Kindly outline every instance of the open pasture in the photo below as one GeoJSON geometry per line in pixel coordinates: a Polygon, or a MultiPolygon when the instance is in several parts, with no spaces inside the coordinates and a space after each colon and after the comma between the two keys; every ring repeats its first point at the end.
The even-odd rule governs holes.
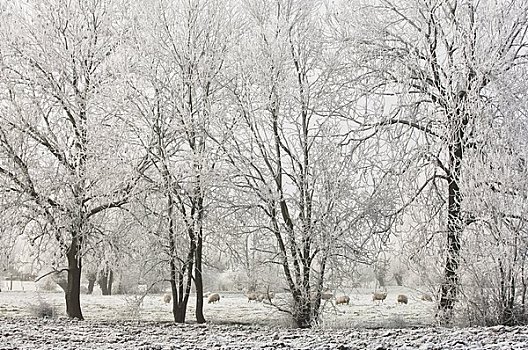
{"type": "MultiPolygon", "coordinates": [[[[401,327],[412,327],[433,325],[434,303],[421,301],[419,292],[401,287],[388,288],[387,299],[383,302],[372,302],[372,290],[358,289],[346,293],[350,298],[350,305],[336,305],[335,299],[325,302],[322,326],[333,328],[351,327],[356,328],[401,327]],[[405,305],[396,303],[398,294],[406,294],[410,301],[405,305]]],[[[92,295],[81,295],[81,302],[84,315],[87,320],[100,320],[104,321],[119,320],[172,321],[171,304],[163,303],[163,294],[151,294],[143,297],[132,295],[114,295],[110,296],[92,295]]],[[[239,324],[277,326],[290,326],[287,315],[278,311],[276,307],[263,302],[249,301],[243,293],[219,292],[221,299],[218,303],[208,304],[206,298],[204,310],[207,321],[216,324],[239,324]]],[[[0,316],[9,317],[23,317],[32,315],[32,311],[41,301],[53,305],[58,317],[64,317],[64,295],[60,292],[40,292],[29,286],[24,290],[1,292],[0,297],[0,316]]],[[[285,293],[278,293],[272,302],[286,307],[290,297],[285,293]]],[[[187,321],[193,323],[195,299],[190,298],[187,321]]],[[[336,296],[344,294],[338,292],[336,296]]]]}
{"type": "MultiPolygon", "coordinates": [[[[421,300],[419,292],[402,288],[389,288],[386,300],[382,303],[373,303],[371,291],[359,290],[347,293],[350,297],[350,305],[337,305],[328,301],[324,308],[323,322],[314,328],[303,330],[290,328],[288,318],[273,306],[257,302],[249,302],[245,295],[238,293],[220,293],[221,299],[219,303],[205,305],[206,325],[197,325],[194,321],[194,299],[190,300],[187,325],[179,325],[172,322],[171,305],[164,303],[162,294],[145,296],[139,307],[137,296],[122,296],[82,295],[82,305],[86,322],[69,321],[64,314],[64,295],[58,292],[46,293],[24,287],[24,291],[0,292],[0,350],[15,349],[153,349],[161,350],[178,349],[334,349],[350,350],[375,349],[525,349],[528,342],[528,327],[438,328],[433,325],[434,303],[421,300]],[[41,301],[51,304],[57,312],[57,320],[35,318],[32,312],[41,301]],[[397,296],[404,293],[408,296],[408,305],[397,304],[397,296]]],[[[285,294],[278,293],[273,302],[288,302],[285,294]]]]}

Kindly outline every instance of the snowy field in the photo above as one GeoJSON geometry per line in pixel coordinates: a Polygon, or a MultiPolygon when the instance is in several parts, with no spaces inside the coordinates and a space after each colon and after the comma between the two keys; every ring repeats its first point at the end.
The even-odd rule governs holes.
{"type": "MultiPolygon", "coordinates": [[[[395,328],[425,326],[433,326],[434,303],[420,300],[420,293],[406,288],[393,287],[388,289],[388,296],[383,304],[376,304],[372,302],[371,290],[359,289],[346,293],[351,297],[350,304],[337,306],[330,302],[325,303],[323,315],[323,327],[336,328],[375,328],[384,327],[395,328]],[[398,305],[396,300],[399,293],[409,295],[409,303],[405,305],[398,305]]],[[[114,295],[110,296],[92,295],[81,295],[81,303],[84,316],[88,320],[107,320],[172,321],[171,305],[163,303],[163,295],[147,295],[139,305],[139,296],[114,295]]],[[[217,324],[234,324],[280,326],[291,326],[285,314],[278,312],[276,308],[265,303],[251,302],[241,293],[220,293],[221,299],[219,303],[205,304],[204,315],[209,322],[217,324]]],[[[32,316],[32,311],[42,301],[52,305],[56,311],[58,317],[64,317],[64,295],[60,292],[53,293],[36,291],[30,284],[24,284],[24,291],[19,290],[0,293],[0,316],[13,317],[21,317],[32,316]]],[[[194,319],[195,298],[190,297],[187,320],[191,323],[194,319]]],[[[288,295],[278,293],[273,303],[284,305],[289,301],[288,295]]]]}
{"type": "MultiPolygon", "coordinates": [[[[357,290],[351,293],[351,305],[336,306],[326,303],[322,325],[310,330],[293,330],[286,316],[276,311],[272,306],[262,303],[248,302],[242,294],[223,294],[219,303],[205,305],[206,325],[194,325],[194,298],[190,302],[187,325],[174,325],[170,305],[162,302],[162,295],[148,295],[138,309],[137,299],[132,296],[119,296],[81,295],[85,322],[67,320],[64,316],[64,297],[62,293],[45,293],[25,288],[25,291],[0,292],[0,349],[237,349],[454,349],[528,349],[528,327],[509,328],[505,327],[452,329],[434,327],[433,322],[434,303],[421,301],[417,292],[400,288],[389,288],[386,302],[380,306],[371,302],[370,290],[357,290]],[[58,318],[51,320],[34,318],[32,312],[41,300],[54,306],[58,318]],[[408,305],[397,305],[396,296],[403,292],[410,296],[408,305]]],[[[280,294],[276,302],[282,301],[280,294]]]]}

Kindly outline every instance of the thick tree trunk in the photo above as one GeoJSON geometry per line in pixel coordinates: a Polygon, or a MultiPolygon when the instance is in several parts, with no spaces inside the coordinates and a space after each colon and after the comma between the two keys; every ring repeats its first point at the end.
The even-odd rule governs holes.
{"type": "Polygon", "coordinates": [[[177,323],[185,323],[187,306],[188,305],[184,304],[173,303],[173,311],[174,321],[177,323]]]}
{"type": "Polygon", "coordinates": [[[189,273],[187,274],[188,278],[186,280],[184,272],[176,270],[176,264],[171,260],[170,267],[171,280],[170,280],[172,296],[173,303],[172,308],[174,320],[177,323],[185,323],[187,307],[191,288],[192,280],[190,271],[192,271],[192,266],[188,269],[189,273]]]}
{"type": "Polygon", "coordinates": [[[202,264],[202,252],[203,240],[201,228],[197,235],[197,241],[195,255],[195,277],[196,299],[196,319],[198,324],[206,322],[203,312],[203,304],[204,306],[203,297],[203,287],[202,264]]]}
{"type": "Polygon", "coordinates": [[[172,217],[173,200],[171,195],[168,195],[168,201],[169,233],[168,237],[169,241],[169,251],[171,256],[169,260],[171,290],[173,303],[172,308],[173,315],[175,323],[185,323],[187,307],[192,283],[192,260],[194,256],[194,243],[192,239],[190,240],[190,244],[187,263],[179,268],[177,262],[177,247],[174,238],[175,233],[174,224],[172,217]]]}
{"type": "Polygon", "coordinates": [[[104,296],[108,295],[107,284],[107,278],[106,274],[102,271],[101,271],[97,282],[101,290],[102,295],[104,296]]]}
{"type": "Polygon", "coordinates": [[[100,276],[97,282],[101,289],[102,293],[102,295],[107,296],[112,294],[113,275],[113,271],[110,269],[104,269],[100,272],[100,276]]]}
{"type": "MultiPolygon", "coordinates": [[[[298,295],[294,295],[294,309],[292,313],[293,319],[295,323],[297,328],[310,328],[312,325],[312,304],[310,299],[310,295],[304,296],[299,293],[298,295]]],[[[320,305],[320,298],[319,303],[320,305]]]]}
{"type": "MultiPolygon", "coordinates": [[[[178,286],[175,278],[171,278],[170,282],[171,286],[173,304],[173,308],[172,308],[174,320],[177,323],[185,323],[186,318],[187,304],[187,298],[182,298],[180,293],[178,293],[178,286]]],[[[172,270],[171,273],[171,277],[175,277],[175,270],[172,270]]],[[[171,265],[171,269],[174,267],[171,265]]],[[[175,264],[170,264],[173,265],[175,264]]]]}
{"type": "MultiPolygon", "coordinates": [[[[461,204],[463,199],[459,187],[465,135],[465,130],[468,120],[461,110],[458,110],[456,114],[457,118],[451,122],[455,124],[454,127],[453,139],[448,148],[449,154],[449,166],[450,172],[449,176],[448,195],[447,236],[447,254],[445,263],[443,280],[440,290],[439,315],[443,322],[449,322],[452,317],[452,312],[457,299],[457,295],[459,286],[459,278],[458,271],[460,260],[461,236],[464,225],[461,208],[461,204]]],[[[465,94],[461,94],[460,99],[460,104],[463,105],[465,94]]]]}
{"type": "Polygon", "coordinates": [[[68,286],[65,294],[66,300],[66,311],[69,318],[84,320],[81,309],[80,300],[80,288],[82,264],[81,259],[78,255],[79,253],[79,247],[78,240],[74,235],[74,237],[67,253],[68,267],[68,286]]]}

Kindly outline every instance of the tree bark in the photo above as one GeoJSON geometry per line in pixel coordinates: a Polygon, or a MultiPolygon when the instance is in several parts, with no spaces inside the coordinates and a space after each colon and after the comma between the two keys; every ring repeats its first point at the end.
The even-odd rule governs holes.
{"type": "Polygon", "coordinates": [[[179,288],[178,289],[179,285],[183,285],[183,276],[180,274],[177,282],[176,277],[176,266],[172,260],[170,264],[171,274],[171,280],[170,280],[172,296],[173,303],[172,308],[174,320],[177,323],[185,323],[186,318],[187,304],[187,298],[182,296],[183,288],[179,288]]]}
{"type": "Polygon", "coordinates": [[[104,271],[101,271],[98,280],[98,284],[101,290],[102,295],[104,296],[108,295],[107,284],[107,277],[104,271]]]}
{"type": "Polygon", "coordinates": [[[90,274],[89,273],[88,278],[87,294],[91,295],[93,292],[93,288],[94,290],[95,283],[97,279],[95,274],[90,274]]]}
{"type": "Polygon", "coordinates": [[[100,276],[97,282],[101,289],[103,295],[105,296],[112,295],[113,273],[114,272],[110,269],[104,269],[100,272],[100,276]]]}
{"type": "Polygon", "coordinates": [[[80,300],[80,288],[82,264],[79,254],[79,244],[77,236],[75,234],[67,253],[68,267],[68,286],[65,294],[66,300],[66,311],[69,318],[75,319],[84,320],[81,309],[80,300]]]}
{"type": "MultiPolygon", "coordinates": [[[[196,241],[195,250],[194,280],[196,291],[196,308],[195,312],[197,323],[202,324],[206,322],[203,312],[203,283],[202,266],[203,244],[203,198],[200,194],[197,199],[197,216],[195,225],[196,231],[195,235],[196,241]]],[[[197,188],[195,192],[200,193],[200,188],[197,188]]]]}
{"type": "MultiPolygon", "coordinates": [[[[465,136],[465,129],[468,123],[468,119],[461,106],[454,115],[454,120],[449,120],[453,124],[453,138],[448,147],[449,157],[449,166],[450,172],[448,175],[449,180],[448,189],[447,243],[447,253],[444,271],[443,281],[440,288],[440,294],[439,309],[440,315],[444,322],[449,322],[452,316],[452,312],[457,299],[459,280],[458,270],[460,262],[461,236],[463,229],[463,220],[461,208],[461,204],[463,199],[459,186],[465,136]]],[[[464,105],[466,94],[461,92],[458,102],[460,106],[464,105]]]]}
{"type": "Polygon", "coordinates": [[[112,295],[112,288],[114,279],[114,275],[113,270],[110,270],[109,272],[107,285],[108,295],[112,295]]]}
{"type": "Polygon", "coordinates": [[[304,296],[300,293],[294,295],[294,309],[292,314],[294,322],[298,328],[310,328],[312,325],[312,307],[310,297],[310,295],[304,296]]]}
{"type": "Polygon", "coordinates": [[[201,229],[200,229],[197,235],[197,239],[195,255],[195,276],[196,298],[196,317],[197,323],[201,324],[206,322],[203,312],[203,287],[202,264],[202,253],[203,239],[201,229]]]}
{"type": "Polygon", "coordinates": [[[394,277],[398,286],[403,286],[403,277],[400,273],[396,273],[395,272],[394,277]]]}

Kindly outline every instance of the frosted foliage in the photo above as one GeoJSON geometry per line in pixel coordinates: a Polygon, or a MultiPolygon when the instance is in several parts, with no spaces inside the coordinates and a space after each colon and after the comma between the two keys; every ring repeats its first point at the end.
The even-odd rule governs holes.
{"type": "Polygon", "coordinates": [[[223,305],[259,316],[298,328],[354,326],[486,325],[516,325],[528,323],[526,270],[528,262],[528,0],[374,0],[370,1],[234,0],[23,0],[0,2],[0,281],[2,289],[32,280],[42,283],[60,274],[68,318],[99,318],[93,305],[82,303],[103,294],[123,295],[117,314],[142,320],[152,310],[155,321],[230,323],[240,315],[221,318],[223,305]],[[427,322],[406,320],[412,305],[427,306],[427,322]],[[373,292],[390,297],[375,299],[378,310],[363,302],[373,292]],[[169,294],[170,302],[157,309],[153,295],[169,294]],[[384,307],[392,294],[403,294],[401,305],[384,307]],[[388,322],[368,322],[375,309],[388,322]],[[342,309],[360,300],[360,309],[342,309]],[[209,306],[208,296],[222,296],[209,306]],[[367,291],[355,298],[356,290],[367,291]]]}

